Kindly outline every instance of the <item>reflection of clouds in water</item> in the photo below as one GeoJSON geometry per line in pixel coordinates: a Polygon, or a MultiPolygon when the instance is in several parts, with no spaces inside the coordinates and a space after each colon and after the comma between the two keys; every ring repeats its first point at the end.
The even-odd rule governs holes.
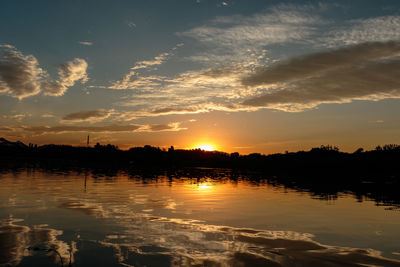
{"type": "Polygon", "coordinates": [[[162,199],[148,199],[146,203],[145,203],[147,207],[154,208],[160,208],[165,209],[172,210],[176,209],[177,204],[173,199],[169,198],[164,198],[162,199]]]}
{"type": "MultiPolygon", "coordinates": [[[[76,218],[91,216],[96,219],[96,228],[100,233],[90,234],[90,240],[79,238],[79,253],[74,266],[89,266],[81,263],[85,260],[89,262],[97,258],[100,263],[105,259],[116,260],[115,264],[129,266],[181,266],[196,265],[219,266],[292,266],[296,264],[304,266],[341,266],[345,265],[360,266],[400,266],[400,262],[382,258],[379,251],[322,245],[314,241],[312,235],[289,231],[268,231],[224,226],[208,225],[200,221],[171,218],[174,211],[183,212],[186,208],[181,199],[169,196],[164,196],[157,191],[153,193],[132,187],[128,193],[120,192],[118,188],[95,189],[90,187],[89,193],[73,195],[66,189],[55,192],[46,191],[46,195],[55,196],[57,208],[75,211],[76,218]]],[[[59,251],[64,259],[64,263],[69,261],[69,245],[56,239],[61,232],[50,229],[46,226],[27,227],[18,225],[13,221],[10,228],[9,223],[0,228],[0,259],[4,259],[7,254],[7,261],[17,265],[24,256],[29,256],[34,251],[26,249],[36,244],[32,236],[36,234],[59,251]]],[[[211,190],[218,192],[219,186],[210,187],[204,182],[187,185],[185,192],[190,192],[190,196],[197,196],[201,197],[211,190]]],[[[207,195],[206,200],[217,199],[214,195],[207,195]]],[[[22,206],[22,200],[15,199],[17,206],[22,206]]],[[[57,255],[52,255],[54,262],[58,261],[57,255]]],[[[47,188],[56,188],[50,182],[47,188]]],[[[75,244],[70,245],[74,251],[75,244]]],[[[85,238],[89,238],[85,231],[85,238]]],[[[9,202],[8,196],[5,202],[9,202]]]]}
{"type": "Polygon", "coordinates": [[[13,207],[17,205],[17,199],[16,194],[13,194],[13,195],[9,197],[8,201],[8,205],[6,206],[13,207]]]}
{"type": "MultiPolygon", "coordinates": [[[[39,225],[31,227],[15,224],[15,223],[24,221],[20,219],[15,219],[11,217],[10,219],[0,221],[0,265],[12,266],[17,265],[20,263],[23,257],[29,256],[33,255],[35,248],[39,247],[47,250],[51,249],[58,252],[64,263],[70,261],[70,250],[71,252],[71,262],[73,262],[73,256],[76,251],[76,247],[75,243],[71,243],[71,247],[66,243],[60,240],[57,240],[57,236],[62,235],[62,231],[49,228],[44,228],[48,225],[39,225]]],[[[58,262],[59,260],[58,256],[53,252],[49,250],[48,255],[53,261],[58,262]]]]}
{"type": "Polygon", "coordinates": [[[162,266],[212,265],[219,266],[254,266],[258,265],[279,266],[292,266],[296,264],[304,266],[318,266],[325,265],[334,266],[351,265],[358,266],[367,265],[400,266],[400,262],[395,260],[383,258],[378,250],[366,249],[360,249],[322,245],[312,240],[313,235],[291,231],[269,231],[228,227],[224,226],[207,225],[199,221],[187,219],[174,219],[151,215],[152,209],[168,209],[176,207],[174,200],[166,197],[158,199],[139,194],[128,197],[137,207],[119,203],[96,203],[90,200],[64,199],[59,207],[80,211],[88,215],[103,218],[121,226],[125,230],[110,233],[102,240],[93,241],[100,245],[113,249],[114,253],[120,264],[127,266],[138,266],[142,265],[153,266],[160,262],[162,266]]]}
{"type": "Polygon", "coordinates": [[[96,203],[91,203],[87,201],[85,202],[70,198],[68,199],[64,199],[62,198],[58,200],[60,203],[58,207],[61,208],[79,211],[87,215],[92,215],[96,217],[102,218],[107,217],[104,210],[102,206],[96,203]]]}
{"type": "MultiPolygon", "coordinates": [[[[145,265],[149,263],[144,256],[155,257],[165,257],[165,265],[177,266],[188,265],[242,266],[292,266],[296,265],[305,266],[341,266],[345,265],[360,266],[400,266],[400,261],[382,258],[379,251],[368,249],[360,249],[322,245],[312,240],[312,235],[288,231],[259,231],[251,229],[242,229],[230,227],[201,224],[197,221],[174,219],[137,214],[141,219],[134,220],[136,224],[125,224],[126,230],[126,236],[114,236],[98,243],[102,245],[113,248],[121,264],[132,267],[136,264],[145,265]]],[[[125,223],[122,219],[121,223],[125,223]]]]}
{"type": "MultiPolygon", "coordinates": [[[[155,216],[135,210],[125,205],[114,205],[108,206],[104,205],[98,208],[92,207],[88,210],[103,210],[106,218],[111,220],[126,229],[122,232],[111,233],[103,240],[96,243],[106,247],[112,248],[120,264],[127,266],[146,265],[152,266],[158,260],[164,261],[164,265],[178,266],[193,265],[215,265],[219,266],[248,265],[292,266],[298,264],[308,266],[331,265],[335,266],[350,265],[360,266],[369,265],[400,266],[400,261],[382,258],[379,251],[368,249],[360,249],[322,245],[312,240],[312,235],[289,231],[267,231],[251,229],[246,229],[223,226],[208,225],[198,221],[186,219],[171,219],[164,217],[155,216]]],[[[89,205],[75,203],[75,207],[88,207],[89,205]]],[[[144,203],[159,203],[147,199],[144,203]]],[[[86,214],[97,216],[94,212],[86,214]]]]}
{"type": "Polygon", "coordinates": [[[177,204],[172,198],[166,197],[158,198],[160,199],[151,198],[147,195],[141,194],[133,195],[135,194],[130,194],[129,199],[134,202],[133,203],[141,205],[145,205],[148,210],[157,208],[162,209],[167,209],[172,210],[176,209],[177,204]]]}
{"type": "Polygon", "coordinates": [[[4,264],[15,265],[19,263],[23,257],[29,255],[29,253],[26,249],[30,244],[29,240],[29,236],[30,228],[26,226],[19,226],[12,223],[17,222],[20,220],[10,219],[3,223],[0,229],[0,264],[4,264]]]}

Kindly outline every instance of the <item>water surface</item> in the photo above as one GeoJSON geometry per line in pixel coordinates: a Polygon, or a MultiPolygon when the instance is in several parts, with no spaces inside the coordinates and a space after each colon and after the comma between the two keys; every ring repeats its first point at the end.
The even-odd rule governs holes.
{"type": "Polygon", "coordinates": [[[243,175],[233,178],[229,170],[202,170],[200,175],[182,172],[178,174],[164,173],[155,175],[116,173],[112,175],[96,174],[89,172],[63,172],[28,169],[23,171],[5,172],[0,175],[0,265],[9,266],[101,266],[400,266],[400,211],[392,207],[380,206],[370,200],[361,201],[350,193],[343,193],[334,197],[316,198],[307,193],[269,184],[267,180],[252,180],[243,175]]]}

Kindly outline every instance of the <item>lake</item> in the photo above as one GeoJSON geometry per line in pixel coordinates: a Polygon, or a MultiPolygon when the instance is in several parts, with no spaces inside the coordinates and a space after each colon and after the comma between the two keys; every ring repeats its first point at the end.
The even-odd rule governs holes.
{"type": "Polygon", "coordinates": [[[343,192],[336,195],[318,196],[304,190],[300,191],[271,183],[257,174],[237,174],[225,169],[187,169],[174,172],[168,171],[149,174],[142,172],[134,173],[116,172],[107,174],[90,171],[47,171],[36,168],[0,172],[0,266],[7,266],[400,266],[400,210],[396,206],[378,205],[367,197],[356,197],[352,192],[343,192]]]}

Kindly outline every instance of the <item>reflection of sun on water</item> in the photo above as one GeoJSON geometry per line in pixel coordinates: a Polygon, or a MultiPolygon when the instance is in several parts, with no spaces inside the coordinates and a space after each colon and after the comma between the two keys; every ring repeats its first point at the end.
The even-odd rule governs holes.
{"type": "Polygon", "coordinates": [[[212,189],[212,185],[209,183],[202,183],[198,184],[198,186],[199,190],[204,191],[208,191],[212,189]]]}
{"type": "Polygon", "coordinates": [[[190,184],[187,185],[191,188],[191,192],[195,194],[199,194],[202,195],[206,194],[208,195],[214,193],[216,188],[214,183],[207,181],[203,181],[199,182],[190,184]]]}

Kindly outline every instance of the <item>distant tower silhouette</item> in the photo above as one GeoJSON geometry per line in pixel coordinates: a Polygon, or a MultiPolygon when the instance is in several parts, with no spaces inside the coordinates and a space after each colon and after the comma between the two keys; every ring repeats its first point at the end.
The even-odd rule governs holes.
{"type": "Polygon", "coordinates": [[[88,134],[87,139],[87,147],[89,147],[90,138],[88,134]]]}

